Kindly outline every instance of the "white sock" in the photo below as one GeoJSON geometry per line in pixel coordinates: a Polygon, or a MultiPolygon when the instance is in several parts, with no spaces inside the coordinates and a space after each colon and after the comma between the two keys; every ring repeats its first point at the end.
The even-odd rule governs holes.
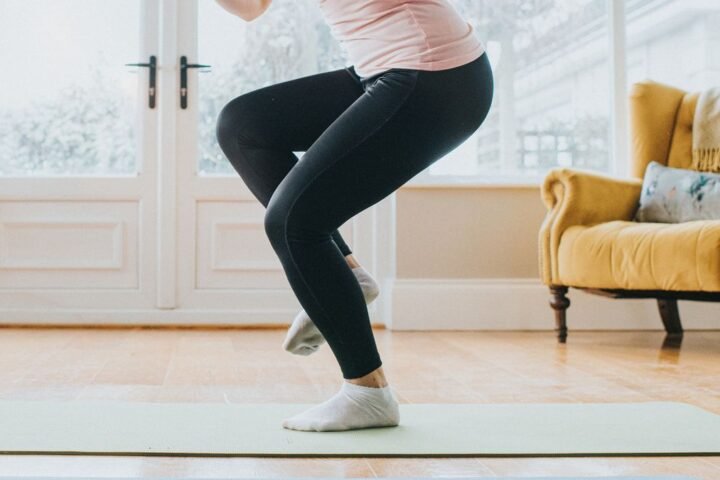
{"type": "MultiPolygon", "coordinates": [[[[316,351],[325,341],[321,333],[303,309],[297,314],[288,331],[282,347],[290,353],[307,356],[316,351]]],[[[361,266],[351,268],[361,287],[366,303],[369,304],[379,295],[379,286],[373,277],[361,266]]]]}
{"type": "Polygon", "coordinates": [[[361,386],[344,381],[340,391],[324,402],[284,420],[281,426],[292,430],[315,431],[332,431],[395,426],[399,425],[399,405],[389,385],[379,388],[361,386]]]}

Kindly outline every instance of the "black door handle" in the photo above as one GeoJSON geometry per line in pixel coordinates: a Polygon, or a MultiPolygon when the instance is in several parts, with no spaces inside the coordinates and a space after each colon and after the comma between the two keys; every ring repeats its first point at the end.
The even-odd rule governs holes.
{"type": "Polygon", "coordinates": [[[157,67],[156,56],[150,55],[148,63],[128,63],[124,65],[129,66],[145,67],[149,68],[148,102],[149,109],[155,109],[156,91],[156,73],[157,67]]]}
{"type": "MultiPolygon", "coordinates": [[[[181,109],[187,109],[187,96],[188,92],[187,83],[187,68],[210,68],[210,65],[196,64],[187,64],[187,56],[180,56],[180,97],[181,109]]],[[[200,70],[203,71],[210,71],[208,70],[200,70]]]]}

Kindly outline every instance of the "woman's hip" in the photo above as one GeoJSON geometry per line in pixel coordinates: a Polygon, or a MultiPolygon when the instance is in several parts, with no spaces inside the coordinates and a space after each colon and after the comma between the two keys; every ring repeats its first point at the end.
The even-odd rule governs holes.
{"type": "Polygon", "coordinates": [[[306,166],[320,170],[346,156],[351,157],[352,168],[378,168],[389,177],[403,178],[407,174],[413,175],[457,147],[476,131],[487,115],[492,98],[492,76],[486,58],[481,58],[462,66],[440,71],[429,71],[397,68],[384,72],[367,85],[364,93],[332,123],[305,154],[306,166]]]}
{"type": "MultiPolygon", "coordinates": [[[[371,77],[358,79],[365,92],[363,97],[370,97],[370,103],[395,103],[399,97],[404,99],[398,117],[404,119],[406,128],[416,131],[416,134],[428,133],[437,141],[441,141],[443,134],[453,137],[470,135],[481,125],[489,112],[494,92],[494,84],[493,73],[486,52],[464,65],[442,70],[425,70],[402,68],[392,68],[371,77]]],[[[358,100],[363,103],[362,97],[358,100]]]]}
{"type": "Polygon", "coordinates": [[[463,127],[470,129],[471,133],[477,129],[487,116],[491,105],[494,92],[494,83],[492,70],[485,52],[480,57],[466,64],[448,69],[432,71],[419,71],[417,82],[417,95],[426,98],[428,103],[437,111],[437,121],[448,122],[453,125],[459,124],[463,127]]]}
{"type": "Polygon", "coordinates": [[[412,84],[412,90],[405,100],[404,104],[393,118],[394,128],[404,130],[397,140],[414,138],[418,145],[434,145],[432,149],[446,152],[456,147],[476,131],[487,117],[491,106],[494,90],[493,75],[487,56],[484,52],[480,57],[464,65],[443,70],[432,70],[392,69],[379,76],[368,88],[366,94],[377,88],[394,88],[404,92],[403,83],[412,84]],[[412,82],[407,80],[403,77],[412,78],[412,82]]]}

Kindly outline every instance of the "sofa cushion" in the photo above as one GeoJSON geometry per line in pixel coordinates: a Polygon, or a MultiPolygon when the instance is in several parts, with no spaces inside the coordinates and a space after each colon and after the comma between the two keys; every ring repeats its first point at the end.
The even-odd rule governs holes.
{"type": "Polygon", "coordinates": [[[560,284],[580,287],[649,290],[720,291],[720,220],[705,220],[673,224],[659,223],[639,223],[631,221],[613,221],[592,226],[571,226],[561,236],[558,252],[558,271],[560,284]]]}
{"type": "Polygon", "coordinates": [[[694,171],[693,170],[667,167],[653,160],[647,166],[643,181],[639,207],[634,218],[642,222],[660,222],[675,223],[696,220],[720,220],[720,174],[694,171]]]}

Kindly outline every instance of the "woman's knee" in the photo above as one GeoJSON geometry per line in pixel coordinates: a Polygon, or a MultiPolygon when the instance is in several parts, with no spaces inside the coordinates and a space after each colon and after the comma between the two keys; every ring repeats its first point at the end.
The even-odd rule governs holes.
{"type": "Polygon", "coordinates": [[[229,144],[230,140],[234,137],[234,133],[235,127],[232,113],[234,100],[225,105],[220,111],[216,118],[215,133],[216,139],[221,149],[225,150],[229,144]]]}
{"type": "Polygon", "coordinates": [[[287,209],[283,204],[285,202],[279,202],[278,199],[271,197],[264,214],[264,227],[266,235],[274,249],[278,250],[286,245],[287,231],[286,229],[287,209]]]}
{"type": "Polygon", "coordinates": [[[226,152],[233,147],[256,144],[259,141],[257,132],[253,132],[250,127],[254,124],[258,114],[256,109],[248,95],[246,94],[235,98],[226,104],[220,111],[217,117],[215,131],[216,139],[222,150],[226,152]]]}
{"type": "Polygon", "coordinates": [[[290,240],[306,243],[311,242],[329,237],[335,227],[326,227],[321,208],[308,208],[307,202],[304,202],[305,197],[297,198],[287,187],[284,191],[276,190],[266,208],[264,218],[264,228],[268,238],[276,250],[287,248],[290,240]]]}

